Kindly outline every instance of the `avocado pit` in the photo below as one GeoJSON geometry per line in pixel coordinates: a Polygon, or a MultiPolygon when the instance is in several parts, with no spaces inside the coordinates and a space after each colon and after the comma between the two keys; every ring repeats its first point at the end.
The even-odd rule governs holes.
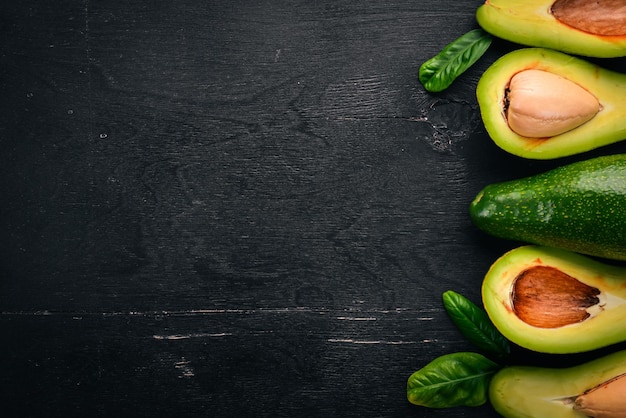
{"type": "Polygon", "coordinates": [[[560,22],[572,28],[591,34],[603,36],[621,36],[626,35],[626,5],[623,0],[598,0],[594,1],[584,0],[557,0],[552,5],[550,11],[553,16],[560,22]]]}
{"type": "Polygon", "coordinates": [[[511,293],[512,309],[519,319],[528,324],[540,328],[557,328],[577,323],[584,321],[591,316],[589,309],[600,303],[599,295],[601,290],[585,284],[556,268],[548,266],[533,266],[521,272],[514,280],[511,293]]]}
{"type": "Polygon", "coordinates": [[[626,374],[621,374],[595,387],[588,390],[577,397],[574,402],[574,409],[590,417],[601,418],[613,418],[626,417],[626,398],[624,395],[626,392],[626,374]]]}
{"type": "Polygon", "coordinates": [[[597,98],[575,82],[547,71],[534,69],[528,69],[517,73],[512,77],[506,90],[503,104],[508,125],[516,133],[521,136],[531,138],[548,138],[564,133],[582,125],[592,119],[600,110],[600,104],[597,98]]]}

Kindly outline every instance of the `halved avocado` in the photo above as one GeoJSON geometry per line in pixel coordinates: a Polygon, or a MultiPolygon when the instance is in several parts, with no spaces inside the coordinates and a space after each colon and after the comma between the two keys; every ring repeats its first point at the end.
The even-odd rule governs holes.
{"type": "MultiPolygon", "coordinates": [[[[495,374],[490,384],[489,399],[495,410],[503,416],[509,418],[535,417],[564,418],[587,418],[594,411],[582,408],[581,395],[585,396],[596,388],[607,393],[607,382],[617,382],[616,378],[622,380],[626,371],[626,351],[619,351],[577,366],[559,369],[524,366],[505,367],[495,374]]],[[[624,407],[623,385],[618,388],[610,389],[609,402],[603,398],[599,405],[592,408],[603,408],[604,415],[595,414],[590,416],[625,416],[624,407]],[[609,408],[619,408],[620,414],[616,415],[614,409],[606,411],[609,408]],[[613,415],[607,413],[613,411],[613,415]]]]}
{"type": "Polygon", "coordinates": [[[495,36],[527,46],[544,47],[578,55],[605,58],[626,56],[626,11],[623,0],[601,0],[597,1],[579,0],[488,0],[477,9],[476,18],[481,27],[495,36]]]}
{"type": "Polygon", "coordinates": [[[552,50],[541,48],[524,48],[509,53],[501,57],[484,72],[478,83],[476,92],[481,114],[486,130],[494,142],[504,150],[515,155],[531,159],[553,159],[577,154],[626,139],[626,75],[600,67],[587,61],[552,50]],[[559,114],[560,109],[577,108],[570,98],[566,98],[562,91],[569,89],[574,97],[584,95],[584,100],[588,101],[590,97],[597,99],[597,112],[591,114],[584,120],[580,120],[577,126],[569,127],[566,131],[548,136],[537,136],[513,130],[509,121],[509,113],[515,104],[510,100],[517,100],[511,95],[518,91],[525,93],[527,101],[538,93],[536,105],[526,103],[516,107],[524,106],[533,111],[545,113],[537,123],[550,123],[551,117],[556,120],[565,118],[559,114]],[[558,78],[566,87],[557,87],[556,83],[550,81],[544,86],[532,86],[525,92],[522,85],[515,88],[515,92],[511,92],[511,84],[515,76],[526,74],[528,70],[558,78]]]}
{"type": "Polygon", "coordinates": [[[485,277],[482,286],[483,305],[494,325],[508,339],[519,346],[538,352],[557,354],[585,352],[626,341],[626,267],[605,264],[593,259],[574,253],[549,247],[528,245],[509,251],[492,265],[485,277]]]}

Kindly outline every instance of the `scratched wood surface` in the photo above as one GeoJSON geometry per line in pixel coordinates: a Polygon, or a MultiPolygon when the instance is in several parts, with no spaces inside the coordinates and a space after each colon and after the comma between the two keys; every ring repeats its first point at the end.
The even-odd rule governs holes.
{"type": "MultiPolygon", "coordinates": [[[[473,228],[466,212],[470,200],[484,184],[541,171],[557,163],[521,161],[497,149],[484,133],[474,96],[475,81],[490,62],[515,46],[497,41],[485,57],[446,92],[434,96],[423,91],[416,78],[418,65],[475,25],[473,14],[480,1],[261,1],[41,2],[31,0],[3,5],[0,15],[0,196],[0,326],[2,330],[0,387],[2,417],[210,416],[215,417],[496,417],[489,406],[435,412],[409,405],[404,394],[408,375],[441,354],[472,349],[448,319],[441,305],[441,292],[452,288],[480,304],[480,279],[496,257],[515,244],[488,238],[473,228]]],[[[605,148],[601,153],[624,151],[621,145],[605,148]]]]}

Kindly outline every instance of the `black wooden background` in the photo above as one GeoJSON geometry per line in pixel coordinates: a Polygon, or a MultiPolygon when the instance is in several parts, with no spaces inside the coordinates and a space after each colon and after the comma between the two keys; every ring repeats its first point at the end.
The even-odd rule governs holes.
{"type": "MultiPolygon", "coordinates": [[[[455,38],[473,28],[479,0],[315,1],[36,1],[4,2],[0,9],[0,241],[1,413],[5,417],[437,417],[496,417],[489,406],[438,411],[409,405],[404,387],[410,374],[441,354],[472,349],[442,310],[441,294],[450,288],[479,303],[481,278],[496,257],[515,245],[487,237],[473,227],[466,212],[469,202],[483,185],[541,171],[591,154],[554,162],[533,162],[508,155],[494,146],[482,127],[474,94],[476,81],[491,61],[518,46],[496,40],[484,58],[443,94],[427,94],[417,80],[418,66],[455,38]]],[[[595,155],[626,151],[622,144],[595,151],[595,155]]],[[[604,62],[624,69],[623,59],[604,62]]],[[[515,361],[530,359],[522,352],[515,361]]]]}

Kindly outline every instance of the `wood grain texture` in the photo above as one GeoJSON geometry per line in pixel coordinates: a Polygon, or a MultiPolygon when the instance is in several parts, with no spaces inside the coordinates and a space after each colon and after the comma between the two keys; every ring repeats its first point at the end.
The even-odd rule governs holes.
{"type": "MultiPolygon", "coordinates": [[[[1,17],[0,186],[0,325],[5,337],[0,350],[3,417],[139,416],[288,417],[296,416],[443,417],[495,416],[489,407],[431,411],[409,405],[405,396],[406,379],[415,370],[442,353],[471,349],[442,310],[441,293],[451,288],[479,302],[479,282],[492,261],[513,244],[491,239],[474,230],[467,214],[468,201],[487,183],[541,170],[553,163],[523,162],[496,149],[483,131],[474,94],[475,82],[487,65],[511,46],[497,42],[484,59],[442,95],[427,95],[416,80],[419,64],[475,25],[473,14],[480,1],[336,1],[86,2],[22,2],[5,6],[1,17]]],[[[622,144],[603,149],[603,153],[624,150],[622,144]]]]}

